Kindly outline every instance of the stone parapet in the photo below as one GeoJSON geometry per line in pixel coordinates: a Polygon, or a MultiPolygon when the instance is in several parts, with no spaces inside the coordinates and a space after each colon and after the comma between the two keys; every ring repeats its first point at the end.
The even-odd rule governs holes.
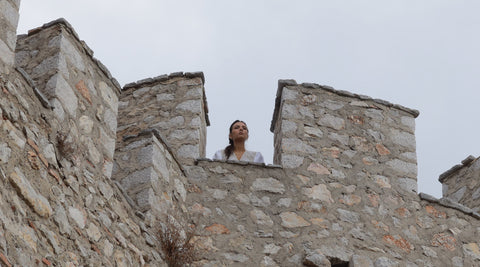
{"type": "Polygon", "coordinates": [[[187,207],[190,216],[195,222],[197,235],[195,242],[204,250],[203,267],[222,263],[228,266],[300,266],[304,264],[310,267],[314,263],[368,266],[433,266],[454,265],[460,262],[472,265],[480,255],[476,250],[478,246],[476,237],[470,234],[479,230],[480,223],[475,214],[449,204],[448,200],[434,201],[425,197],[420,198],[414,194],[405,194],[393,188],[388,188],[371,181],[356,185],[350,184],[345,180],[333,181],[317,176],[314,172],[307,173],[277,166],[263,166],[256,164],[225,162],[202,159],[197,161],[197,165],[189,167],[189,180],[192,185],[188,188],[187,207]]]}
{"type": "Polygon", "coordinates": [[[2,265],[9,266],[35,266],[39,264],[74,266],[90,265],[113,266],[125,265],[130,266],[141,266],[147,263],[153,266],[162,266],[163,260],[157,249],[160,245],[156,237],[157,225],[156,219],[146,213],[142,220],[137,217],[118,187],[109,177],[113,163],[107,163],[115,143],[108,142],[115,139],[101,137],[102,129],[109,129],[104,121],[85,111],[77,116],[78,122],[71,119],[65,123],[51,109],[44,106],[25,77],[18,72],[12,72],[7,80],[0,79],[0,149],[0,210],[1,236],[0,249],[2,265]],[[68,131],[68,135],[59,134],[68,131]],[[110,150],[105,146],[113,146],[110,150]],[[100,134],[97,138],[93,133],[100,134]]]}
{"type": "Polygon", "coordinates": [[[206,128],[209,124],[208,111],[204,88],[204,78],[202,72],[192,73],[178,72],[147,79],[126,85],[122,92],[119,109],[119,126],[117,134],[118,138],[129,135],[135,135],[146,129],[157,129],[165,138],[183,165],[192,165],[195,159],[205,157],[206,143],[206,128]]]}
{"type": "Polygon", "coordinates": [[[157,130],[143,131],[139,135],[133,136],[129,136],[123,140],[123,146],[116,151],[113,175],[113,180],[118,181],[121,186],[133,201],[135,207],[141,212],[146,213],[150,213],[157,218],[159,218],[176,210],[180,211],[185,210],[183,204],[186,200],[186,182],[185,172],[174,155],[157,130]]]}
{"type": "Polygon", "coordinates": [[[365,96],[354,95],[345,91],[336,91],[328,87],[309,84],[298,84],[291,80],[281,80],[279,89],[277,93],[277,102],[272,123],[275,142],[274,163],[293,170],[299,173],[314,174],[320,178],[346,184],[359,185],[372,181],[382,188],[393,188],[403,193],[417,194],[417,165],[415,135],[415,119],[417,112],[391,104],[385,101],[375,100],[365,96]]]}
{"type": "Polygon", "coordinates": [[[443,196],[470,208],[476,212],[480,212],[480,159],[472,156],[469,156],[459,164],[452,167],[452,168],[440,175],[439,180],[442,184],[442,190],[443,196]]]}
{"type": "Polygon", "coordinates": [[[0,32],[0,73],[9,74],[13,70],[15,54],[16,38],[17,40],[16,33],[19,16],[19,12],[20,0],[2,0],[0,3],[0,28],[2,29],[0,32]]]}
{"type": "Polygon", "coordinates": [[[310,83],[297,84],[294,80],[280,80],[271,129],[274,133],[275,165],[205,159],[206,127],[209,123],[203,73],[172,73],[127,84],[122,91],[114,78],[64,19],[48,23],[18,38],[15,69],[7,62],[11,56],[11,30],[18,14],[19,0],[1,0],[0,39],[8,49],[0,52],[0,263],[7,266],[166,266],[174,246],[181,255],[190,255],[188,247],[193,244],[199,254],[194,266],[476,266],[480,264],[480,225],[478,181],[480,161],[471,156],[440,176],[440,180],[444,185],[444,198],[438,200],[425,194],[417,195],[417,167],[415,136],[415,121],[418,111],[377,99],[310,83]],[[169,244],[172,238],[184,244],[169,244]],[[193,238],[188,240],[190,229],[194,232],[193,238]]]}
{"type": "Polygon", "coordinates": [[[66,161],[76,162],[84,156],[80,154],[84,151],[88,164],[95,166],[92,175],[100,174],[110,178],[113,162],[113,156],[115,148],[119,86],[109,73],[99,66],[98,61],[93,58],[93,54],[85,43],[81,40],[66,20],[61,19],[49,23],[30,31],[28,35],[19,37],[16,52],[16,61],[17,69],[23,76],[32,88],[44,107],[53,107],[53,113],[56,117],[54,128],[58,141],[67,147],[71,144],[71,159],[66,161]]]}

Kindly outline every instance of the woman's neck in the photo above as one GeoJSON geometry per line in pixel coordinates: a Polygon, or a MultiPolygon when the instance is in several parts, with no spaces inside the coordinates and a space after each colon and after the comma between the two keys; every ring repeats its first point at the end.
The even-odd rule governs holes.
{"type": "Polygon", "coordinates": [[[240,142],[234,142],[234,151],[237,152],[244,152],[245,150],[245,145],[244,141],[240,142]]]}

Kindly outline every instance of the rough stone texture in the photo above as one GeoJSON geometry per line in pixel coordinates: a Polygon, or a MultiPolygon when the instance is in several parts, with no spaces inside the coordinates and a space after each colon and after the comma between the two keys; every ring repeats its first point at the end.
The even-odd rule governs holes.
{"type": "Polygon", "coordinates": [[[14,65],[16,37],[16,30],[18,22],[19,16],[19,4],[15,1],[9,0],[0,1],[0,26],[2,30],[0,32],[0,67],[1,73],[9,74],[12,69],[14,65]]]}
{"type": "MultiPolygon", "coordinates": [[[[271,129],[274,133],[275,165],[224,162],[198,158],[204,156],[206,127],[208,122],[203,73],[172,73],[126,85],[121,93],[117,82],[65,20],[61,19],[42,26],[19,38],[16,47],[16,64],[23,69],[10,67],[0,73],[0,189],[0,259],[5,265],[22,266],[50,265],[61,266],[165,266],[156,231],[167,221],[176,227],[187,227],[178,233],[184,238],[187,229],[195,229],[195,246],[202,252],[196,266],[318,266],[326,265],[383,266],[478,266],[480,262],[478,200],[480,196],[478,181],[479,161],[471,156],[442,175],[446,197],[439,200],[424,194],[417,195],[417,167],[414,120],[418,112],[389,102],[310,83],[298,85],[294,80],[280,80],[271,129]],[[50,108],[36,91],[41,91],[54,110],[50,108]]],[[[19,1],[4,0],[0,22],[16,20],[19,1]]],[[[0,40],[4,42],[12,31],[10,26],[1,28],[0,40]]]]}
{"type": "Polygon", "coordinates": [[[120,101],[125,104],[119,108],[119,117],[124,118],[119,123],[117,137],[135,135],[145,129],[149,128],[158,130],[176,153],[181,163],[192,166],[194,159],[205,157],[206,145],[206,128],[209,124],[208,111],[204,89],[203,74],[193,75],[186,73],[173,73],[168,76],[140,81],[125,86],[120,101]]]}
{"type": "MultiPolygon", "coordinates": [[[[152,233],[156,231],[153,223],[146,223],[136,215],[122,192],[112,180],[109,171],[113,165],[116,134],[117,108],[119,89],[118,85],[89,53],[87,48],[66,21],[60,20],[31,31],[29,35],[21,36],[16,46],[17,63],[25,69],[21,72],[11,66],[9,70],[0,69],[0,136],[0,189],[2,193],[0,199],[0,247],[2,264],[17,266],[36,266],[41,264],[56,266],[115,266],[117,259],[125,259],[125,265],[140,266],[147,263],[151,266],[160,266],[164,264],[157,249],[159,241],[149,240],[149,246],[138,225],[144,224],[144,230],[152,233]],[[35,90],[41,90],[58,109],[51,110],[35,90]],[[121,243],[115,232],[125,233],[121,243]],[[104,120],[107,110],[113,123],[104,120]],[[82,80],[81,86],[74,86],[82,80]]],[[[8,41],[4,38],[8,34],[15,36],[15,25],[5,26],[6,19],[16,23],[19,1],[1,1],[0,30],[0,43],[8,41]]],[[[15,48],[15,38],[8,46],[12,54],[15,48]]],[[[1,66],[5,58],[1,54],[1,66]]]]}
{"type": "Polygon", "coordinates": [[[480,212],[480,159],[472,156],[469,156],[459,164],[441,175],[439,179],[443,187],[443,198],[449,198],[470,208],[474,211],[480,212]]]}

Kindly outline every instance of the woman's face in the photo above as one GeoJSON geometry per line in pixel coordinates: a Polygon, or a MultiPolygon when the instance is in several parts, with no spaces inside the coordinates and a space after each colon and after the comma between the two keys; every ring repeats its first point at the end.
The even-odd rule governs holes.
{"type": "Polygon", "coordinates": [[[248,139],[248,129],[245,123],[241,122],[236,122],[232,127],[232,129],[229,135],[229,138],[235,141],[244,141],[248,139]]]}

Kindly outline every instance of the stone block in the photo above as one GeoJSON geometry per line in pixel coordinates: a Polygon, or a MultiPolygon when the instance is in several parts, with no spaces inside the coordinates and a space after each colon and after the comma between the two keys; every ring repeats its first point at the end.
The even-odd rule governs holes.
{"type": "Polygon", "coordinates": [[[399,145],[412,150],[413,152],[416,149],[415,136],[411,133],[406,132],[395,129],[390,129],[390,135],[389,137],[394,144],[399,145]]]}
{"type": "Polygon", "coordinates": [[[334,201],[331,195],[331,193],[324,184],[319,184],[321,185],[316,185],[310,188],[303,188],[302,190],[303,194],[310,198],[315,200],[319,200],[323,202],[330,203],[328,204],[334,203],[334,201]]]}
{"type": "Polygon", "coordinates": [[[409,177],[416,178],[417,176],[417,166],[416,164],[403,161],[396,159],[386,162],[386,165],[390,167],[393,170],[401,174],[409,177]]]}
{"type": "Polygon", "coordinates": [[[10,181],[17,191],[21,196],[36,213],[41,216],[47,218],[53,213],[53,211],[47,199],[38,193],[30,183],[26,177],[22,174],[18,168],[14,168],[16,172],[10,173],[10,181]]]}
{"type": "Polygon", "coordinates": [[[359,221],[360,217],[360,216],[358,213],[351,211],[341,209],[337,209],[338,214],[339,212],[339,217],[342,221],[350,223],[356,223],[359,221]]]}
{"type": "Polygon", "coordinates": [[[56,74],[50,78],[45,87],[45,93],[49,99],[54,98],[58,99],[58,100],[62,105],[63,109],[67,111],[75,119],[78,106],[78,99],[72,88],[62,76],[61,74],[56,74]]]}
{"type": "Polygon", "coordinates": [[[182,158],[195,159],[199,157],[199,145],[183,145],[178,149],[177,154],[180,158],[182,158]]]}
{"type": "Polygon", "coordinates": [[[299,156],[295,155],[283,154],[281,160],[282,161],[281,163],[284,168],[296,168],[302,165],[304,160],[304,157],[299,156]]]}
{"type": "Polygon", "coordinates": [[[202,112],[202,104],[201,100],[187,100],[177,105],[176,108],[177,111],[185,111],[190,112],[196,114],[198,114],[202,112]]]}
{"type": "Polygon", "coordinates": [[[279,215],[282,221],[281,225],[287,228],[293,228],[310,226],[311,224],[302,217],[293,212],[283,212],[279,215]]]}
{"type": "Polygon", "coordinates": [[[258,209],[253,209],[255,210],[250,211],[250,217],[253,221],[255,224],[269,226],[273,226],[274,223],[273,222],[271,218],[262,211],[258,209]]]}
{"type": "Polygon", "coordinates": [[[269,177],[270,178],[257,178],[252,184],[252,185],[251,189],[255,191],[264,191],[272,193],[283,194],[285,191],[285,187],[282,183],[277,180],[273,178],[269,177]]]}
{"type": "Polygon", "coordinates": [[[77,226],[81,229],[85,228],[85,227],[87,220],[86,213],[85,215],[84,211],[78,208],[74,207],[69,207],[68,211],[69,211],[70,218],[75,222],[77,226]]]}
{"type": "Polygon", "coordinates": [[[338,131],[339,130],[341,130],[345,128],[345,120],[341,118],[333,116],[329,114],[324,114],[317,122],[318,125],[331,128],[338,131]]]}
{"type": "Polygon", "coordinates": [[[98,89],[100,92],[100,94],[105,103],[109,106],[111,110],[116,111],[118,110],[118,97],[113,89],[107,85],[107,83],[100,81],[98,84],[98,89]]]}
{"type": "Polygon", "coordinates": [[[126,190],[129,192],[135,192],[139,190],[141,190],[147,187],[151,187],[154,182],[155,184],[158,180],[158,176],[157,174],[152,167],[149,167],[144,169],[136,171],[127,176],[121,180],[121,186],[126,190]]]}
{"type": "Polygon", "coordinates": [[[418,184],[416,180],[415,179],[407,178],[397,178],[396,181],[397,185],[402,189],[408,192],[418,193],[418,184]]]}
{"type": "Polygon", "coordinates": [[[305,266],[314,267],[329,267],[331,266],[331,262],[327,259],[327,257],[322,254],[313,251],[306,256],[303,262],[303,263],[305,266]]]}

